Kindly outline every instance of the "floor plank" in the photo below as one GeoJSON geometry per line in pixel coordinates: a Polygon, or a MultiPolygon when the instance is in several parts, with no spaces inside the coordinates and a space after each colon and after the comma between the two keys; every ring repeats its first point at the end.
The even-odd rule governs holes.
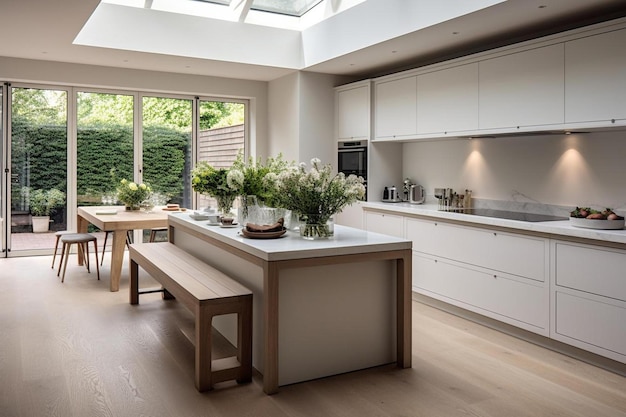
{"type": "MultiPolygon", "coordinates": [[[[109,293],[108,268],[103,268],[101,281],[78,265],[73,254],[63,285],[50,267],[51,257],[0,259],[0,416],[20,417],[43,416],[179,416],[358,417],[365,416],[494,417],[577,416],[612,417],[626,416],[626,378],[414,301],[413,306],[413,368],[404,370],[389,365],[283,387],[277,395],[264,395],[259,374],[248,384],[224,383],[211,392],[199,393],[195,390],[193,347],[181,329],[193,327],[193,317],[184,307],[175,302],[162,302],[160,294],[143,295],[139,306],[128,305],[128,269],[125,261],[120,293],[109,293]]],[[[216,347],[216,355],[228,355],[226,343],[216,347]]],[[[142,285],[150,285],[150,278],[142,274],[142,285]]]]}

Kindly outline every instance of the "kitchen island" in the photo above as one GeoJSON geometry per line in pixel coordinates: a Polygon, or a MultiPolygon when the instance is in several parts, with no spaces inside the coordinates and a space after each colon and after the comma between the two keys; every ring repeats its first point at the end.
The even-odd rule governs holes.
{"type": "MultiPolygon", "coordinates": [[[[240,227],[224,228],[191,219],[187,213],[169,215],[170,241],[191,254],[221,270],[253,291],[253,365],[263,376],[264,391],[269,394],[277,392],[279,386],[395,362],[402,368],[411,367],[411,280],[412,272],[411,241],[336,225],[334,239],[311,241],[301,239],[297,233],[289,231],[279,239],[249,239],[240,235],[240,227]]],[[[236,343],[236,328],[234,316],[217,317],[212,324],[232,343],[236,343]]]]}

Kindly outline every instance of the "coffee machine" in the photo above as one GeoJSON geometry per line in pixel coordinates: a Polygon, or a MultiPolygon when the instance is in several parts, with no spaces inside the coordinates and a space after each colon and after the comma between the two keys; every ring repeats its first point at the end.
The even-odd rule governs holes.
{"type": "Polygon", "coordinates": [[[425,200],[425,195],[424,188],[420,185],[414,183],[408,178],[406,178],[403,183],[403,201],[408,202],[412,204],[423,204],[425,200]]]}

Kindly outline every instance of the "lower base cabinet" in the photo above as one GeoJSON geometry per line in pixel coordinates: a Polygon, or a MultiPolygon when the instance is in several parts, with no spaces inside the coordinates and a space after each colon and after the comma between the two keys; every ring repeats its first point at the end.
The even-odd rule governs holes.
{"type": "Polygon", "coordinates": [[[369,230],[403,237],[413,241],[413,291],[429,297],[622,363],[626,362],[626,249],[608,247],[584,242],[580,243],[507,231],[495,231],[486,227],[445,222],[441,220],[366,210],[364,217],[365,227],[369,230]]]}
{"type": "Polygon", "coordinates": [[[554,263],[554,289],[552,293],[553,317],[551,336],[552,338],[621,362],[626,363],[626,275],[626,251],[622,250],[557,241],[553,241],[554,263]]]}
{"type": "Polygon", "coordinates": [[[452,261],[414,252],[413,257],[413,290],[448,303],[527,330],[545,336],[549,336],[549,293],[545,284],[535,281],[474,266],[466,265],[452,261]]]}

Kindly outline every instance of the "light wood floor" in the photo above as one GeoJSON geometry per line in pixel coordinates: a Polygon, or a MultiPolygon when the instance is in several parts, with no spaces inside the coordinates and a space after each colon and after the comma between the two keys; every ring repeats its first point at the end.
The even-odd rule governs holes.
{"type": "Polygon", "coordinates": [[[120,293],[109,293],[107,257],[101,281],[76,265],[73,256],[63,285],[50,267],[51,257],[0,259],[0,416],[77,416],[238,416],[317,416],[321,417],[402,416],[452,417],[457,416],[523,417],[528,416],[609,417],[626,416],[626,378],[606,371],[415,302],[413,306],[413,369],[400,370],[391,365],[284,387],[274,396],[263,395],[260,377],[245,385],[228,383],[216,390],[201,394],[194,389],[193,347],[178,328],[191,325],[191,315],[176,302],[163,302],[158,294],[144,295],[139,306],[128,305],[128,272],[124,270],[120,293]]]}

